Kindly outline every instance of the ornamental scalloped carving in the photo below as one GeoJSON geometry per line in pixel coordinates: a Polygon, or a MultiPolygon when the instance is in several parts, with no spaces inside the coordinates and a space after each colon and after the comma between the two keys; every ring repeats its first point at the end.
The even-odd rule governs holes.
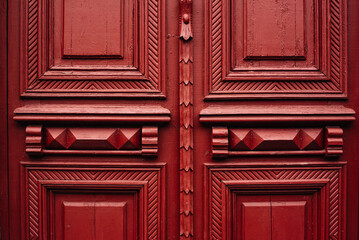
{"type": "Polygon", "coordinates": [[[44,215],[44,200],[41,196],[48,193],[48,188],[55,188],[58,186],[71,186],[72,189],[79,189],[76,191],[85,191],[88,189],[96,189],[96,185],[101,185],[102,190],[98,189],[98,191],[106,192],[106,185],[113,193],[114,189],[121,194],[121,191],[127,192],[129,188],[140,188],[139,190],[144,192],[144,198],[138,202],[144,210],[146,222],[142,219],[138,219],[139,225],[144,225],[142,229],[146,229],[144,233],[143,239],[164,239],[163,216],[161,207],[164,202],[164,198],[162,186],[164,180],[162,171],[163,165],[151,166],[147,168],[132,166],[126,166],[132,170],[129,170],[125,167],[105,166],[101,165],[101,170],[98,169],[99,166],[93,168],[86,166],[86,170],[79,167],[67,167],[53,166],[49,167],[41,166],[32,166],[25,164],[26,188],[26,222],[30,222],[27,226],[26,233],[29,239],[47,239],[40,230],[44,224],[41,220],[44,215]]]}
{"type": "Polygon", "coordinates": [[[225,239],[235,227],[227,214],[233,214],[233,209],[232,194],[245,194],[251,191],[261,189],[266,192],[261,194],[270,194],[277,190],[289,195],[294,194],[298,194],[299,189],[308,191],[316,192],[321,195],[320,200],[316,208],[321,212],[316,214],[324,214],[325,219],[322,219],[320,224],[314,222],[319,229],[329,229],[325,232],[326,236],[322,235],[320,239],[343,239],[343,232],[345,217],[344,207],[345,203],[345,191],[344,186],[345,176],[341,164],[335,166],[307,167],[306,168],[298,167],[259,167],[221,166],[206,166],[207,170],[208,191],[206,197],[208,202],[205,202],[204,206],[208,206],[206,218],[208,222],[209,229],[207,231],[209,235],[209,239],[225,239]],[[287,189],[297,189],[297,193],[293,192],[287,189]]]}
{"type": "Polygon", "coordinates": [[[319,1],[307,0],[302,1],[296,0],[276,1],[270,2],[263,0],[250,1],[242,0],[238,1],[220,0],[208,1],[207,8],[206,67],[208,86],[206,92],[206,99],[274,98],[345,98],[347,93],[346,30],[345,26],[347,15],[346,0],[319,1]]]}
{"type": "Polygon", "coordinates": [[[106,4],[96,1],[55,0],[51,1],[39,0],[24,0],[22,34],[24,54],[21,61],[24,70],[21,79],[23,96],[85,96],[89,97],[98,96],[144,97],[164,97],[164,57],[163,22],[164,0],[126,1],[107,1],[106,4]],[[105,31],[104,24],[111,30],[105,31]],[[79,42],[82,38],[86,38],[83,43],[79,42]],[[96,14],[97,9],[103,13],[96,14]],[[82,11],[75,12],[80,7],[82,11]]]}

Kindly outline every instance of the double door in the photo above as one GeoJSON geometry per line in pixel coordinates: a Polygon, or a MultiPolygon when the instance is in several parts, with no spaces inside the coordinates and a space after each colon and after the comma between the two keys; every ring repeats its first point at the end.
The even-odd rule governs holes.
{"type": "Polygon", "coordinates": [[[358,108],[358,58],[355,53],[359,50],[359,4],[353,0],[215,0],[211,1],[123,0],[20,0],[2,1],[1,24],[1,108],[0,223],[1,239],[188,239],[295,240],[358,239],[358,127],[355,121],[355,112],[358,108]]]}

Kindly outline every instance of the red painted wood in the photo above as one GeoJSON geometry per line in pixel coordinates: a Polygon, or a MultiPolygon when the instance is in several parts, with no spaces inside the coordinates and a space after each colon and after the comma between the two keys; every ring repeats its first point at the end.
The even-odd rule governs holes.
{"type": "MultiPolygon", "coordinates": [[[[242,209],[240,217],[242,216],[241,222],[242,224],[236,227],[241,229],[242,234],[238,235],[237,239],[250,240],[260,239],[267,240],[272,240],[271,227],[272,227],[271,220],[271,205],[270,201],[264,201],[259,196],[255,196],[253,200],[255,202],[242,202],[241,206],[237,206],[242,209]]],[[[269,199],[269,197],[265,197],[269,199]]]]}
{"type": "Polygon", "coordinates": [[[109,58],[114,57],[122,57],[123,53],[124,39],[123,24],[124,26],[124,16],[123,1],[117,1],[113,0],[104,2],[93,1],[84,1],[64,0],[64,26],[63,53],[64,57],[105,57],[109,58]]]}
{"type": "Polygon", "coordinates": [[[115,1],[83,1],[5,0],[0,3],[0,51],[1,98],[0,115],[1,128],[0,141],[0,238],[5,240],[48,239],[81,238],[75,234],[84,234],[86,239],[96,239],[102,231],[104,239],[159,239],[314,239],[358,240],[359,219],[359,150],[358,125],[355,120],[359,99],[358,65],[359,37],[359,8],[356,0],[309,1],[285,0],[273,1],[255,0],[171,1],[167,0],[115,1]],[[66,129],[65,148],[53,143],[47,130],[66,129]],[[120,128],[132,144],[118,140],[113,141],[111,132],[120,128]],[[64,203],[82,208],[64,215],[64,203]],[[80,231],[67,231],[66,225],[79,226],[80,231]],[[248,139],[243,142],[240,132],[247,129],[248,139]],[[308,144],[306,135],[315,136],[315,143],[308,144]],[[271,216],[265,211],[262,206],[270,206],[271,216]],[[256,145],[256,134],[264,140],[256,145]],[[69,131],[77,141],[71,144],[69,131]],[[249,208],[242,214],[242,202],[249,208]],[[141,130],[132,135],[133,128],[141,130]],[[266,224],[258,226],[259,219],[266,224]]]}
{"type": "Polygon", "coordinates": [[[112,240],[120,238],[125,239],[128,237],[133,239],[133,236],[127,236],[126,229],[129,225],[130,235],[134,233],[135,226],[131,226],[131,222],[126,215],[126,202],[109,202],[109,199],[105,202],[85,202],[89,200],[88,197],[76,202],[62,202],[63,206],[63,220],[62,228],[57,232],[56,239],[67,239],[71,240],[80,239],[89,239],[94,240],[107,239],[112,240]],[[63,235],[59,233],[63,231],[63,235]]]}
{"type": "MultiPolygon", "coordinates": [[[[268,2],[264,0],[258,0],[256,1],[244,1],[244,6],[243,11],[246,13],[243,24],[245,38],[244,39],[244,53],[245,59],[293,59],[306,58],[306,54],[304,45],[311,45],[304,38],[305,29],[304,24],[310,22],[310,20],[304,21],[305,10],[304,12],[305,3],[301,1],[286,0],[275,2],[268,2]]],[[[306,27],[313,27],[308,24],[306,27]]],[[[260,63],[260,65],[264,64],[266,63],[260,63]]]]}

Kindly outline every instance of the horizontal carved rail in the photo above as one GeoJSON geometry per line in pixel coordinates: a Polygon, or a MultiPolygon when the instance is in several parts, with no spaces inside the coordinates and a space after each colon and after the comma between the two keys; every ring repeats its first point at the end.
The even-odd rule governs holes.
{"type": "Polygon", "coordinates": [[[339,127],[311,128],[233,128],[214,126],[212,129],[212,153],[214,158],[223,158],[231,156],[258,155],[324,155],[328,157],[335,157],[340,156],[343,152],[343,130],[339,127]]]}
{"type": "Polygon", "coordinates": [[[133,155],[156,156],[158,152],[158,126],[127,127],[115,128],[93,127],[48,127],[40,125],[29,125],[26,129],[26,152],[31,155],[52,154],[94,154],[117,155],[133,155]]]}

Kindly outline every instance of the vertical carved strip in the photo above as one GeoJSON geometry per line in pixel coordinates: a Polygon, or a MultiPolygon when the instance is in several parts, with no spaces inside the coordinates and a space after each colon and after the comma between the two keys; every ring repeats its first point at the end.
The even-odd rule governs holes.
{"type": "Polygon", "coordinates": [[[38,17],[39,13],[38,6],[38,0],[29,0],[28,3],[28,27],[27,32],[28,50],[27,48],[28,64],[27,68],[28,74],[28,85],[30,85],[37,79],[38,75],[38,21],[39,21],[38,17]]]}
{"type": "Polygon", "coordinates": [[[193,66],[193,48],[191,38],[192,40],[192,0],[180,0],[180,44],[179,53],[180,57],[179,62],[179,88],[180,94],[179,98],[180,112],[180,239],[193,239],[193,74],[192,70],[193,66]]]}
{"type": "Polygon", "coordinates": [[[31,154],[35,154],[37,155],[42,153],[42,126],[31,126],[31,125],[26,127],[26,137],[25,141],[26,145],[26,153],[31,154]]]}

